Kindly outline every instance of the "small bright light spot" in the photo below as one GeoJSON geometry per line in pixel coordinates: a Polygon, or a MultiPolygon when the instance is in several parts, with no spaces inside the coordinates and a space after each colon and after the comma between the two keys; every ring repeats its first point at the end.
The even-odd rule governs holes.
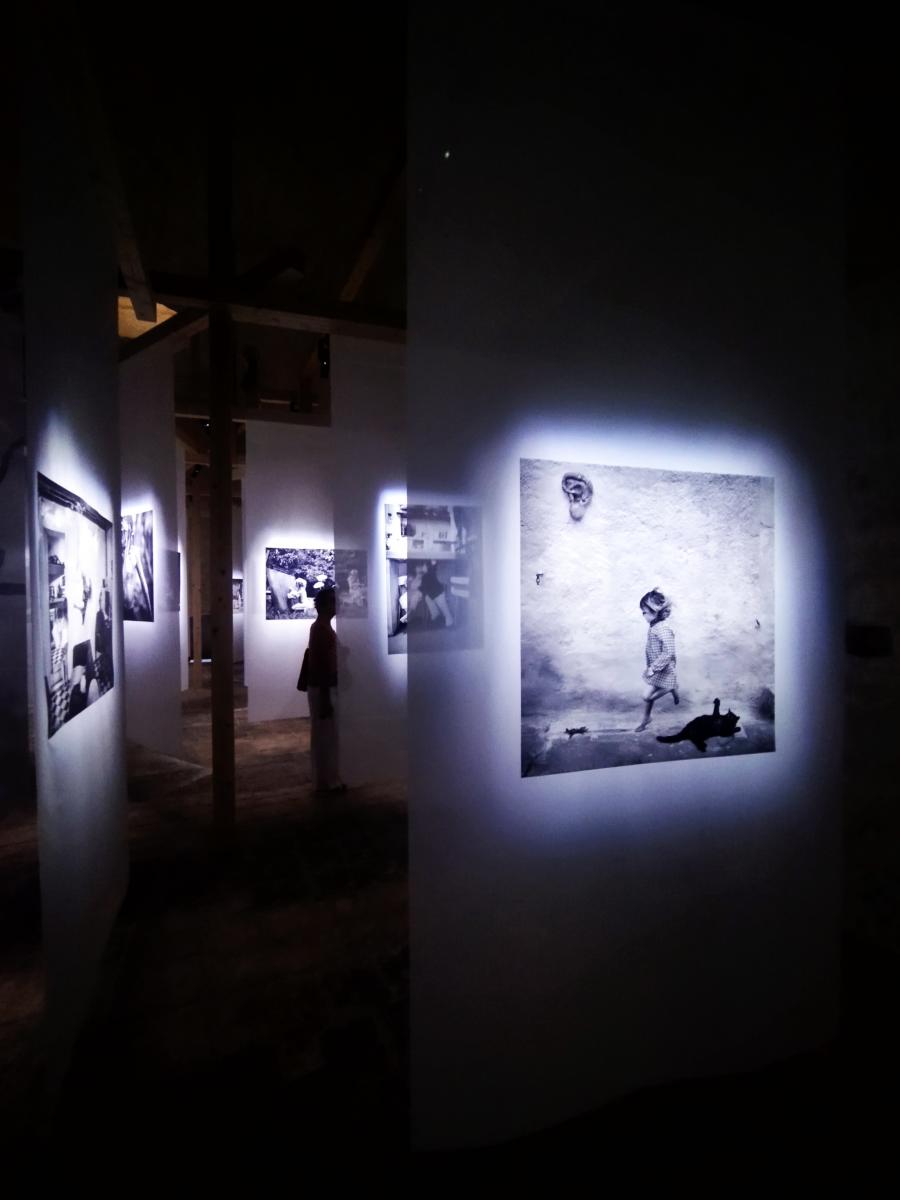
{"type": "Polygon", "coordinates": [[[449,159],[450,157],[450,152],[449,150],[445,150],[443,155],[444,159],[449,159]]]}

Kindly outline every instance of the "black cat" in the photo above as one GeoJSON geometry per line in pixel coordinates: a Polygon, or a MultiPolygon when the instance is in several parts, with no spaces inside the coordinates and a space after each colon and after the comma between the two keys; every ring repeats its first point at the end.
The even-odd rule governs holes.
{"type": "Polygon", "coordinates": [[[720,714],[720,700],[716,697],[712,714],[706,714],[693,719],[677,734],[670,736],[657,736],[657,742],[670,744],[690,740],[700,752],[706,752],[708,739],[712,737],[732,737],[741,730],[738,724],[740,717],[729,710],[725,715],[720,714]]]}

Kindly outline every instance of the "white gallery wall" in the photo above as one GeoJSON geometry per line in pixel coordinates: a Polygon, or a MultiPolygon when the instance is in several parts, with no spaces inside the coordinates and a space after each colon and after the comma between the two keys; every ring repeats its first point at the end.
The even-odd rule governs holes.
{"type": "Polygon", "coordinates": [[[117,267],[112,225],[101,208],[88,157],[74,127],[73,114],[43,47],[30,51],[24,97],[23,223],[30,564],[31,653],[34,707],[33,736],[38,802],[42,921],[47,984],[47,1030],[51,1079],[63,1069],[71,1042],[89,1005],[97,964],[127,883],[124,662],[121,629],[121,590],[116,568],[107,581],[97,577],[88,588],[72,569],[73,538],[56,558],[69,558],[70,642],[93,635],[95,610],[105,581],[111,602],[110,648],[115,685],[49,736],[47,665],[51,658],[47,541],[40,524],[36,477],[41,473],[113,523],[111,563],[118,563],[116,526],[120,507],[119,426],[116,317],[117,267]]]}
{"type": "Polygon", "coordinates": [[[295,689],[299,668],[308,641],[310,622],[304,619],[266,619],[266,547],[320,549],[334,546],[334,518],[332,500],[334,441],[331,429],[248,421],[246,439],[246,473],[243,490],[244,526],[244,619],[245,681],[248,691],[248,720],[257,721],[308,716],[306,696],[295,689]]]}
{"type": "Polygon", "coordinates": [[[406,655],[387,654],[387,597],[383,512],[385,503],[405,501],[405,347],[335,336],[331,340],[332,431],[334,442],[332,481],[334,500],[334,545],[341,550],[364,550],[367,556],[367,616],[336,618],[339,647],[339,713],[342,778],[349,784],[406,778],[406,655]]]}
{"type": "MultiPolygon", "coordinates": [[[[243,539],[243,503],[233,505],[232,538],[232,556],[233,562],[232,579],[243,579],[244,568],[243,539]]],[[[242,664],[244,660],[244,611],[233,611],[233,654],[235,664],[242,664]]]]}
{"type": "Polygon", "coordinates": [[[162,753],[176,755],[181,753],[180,658],[181,559],[179,553],[179,517],[176,469],[172,459],[173,409],[172,361],[170,349],[163,344],[126,359],[119,368],[120,437],[122,472],[122,515],[152,512],[152,620],[124,620],[126,731],[129,739],[162,753]]]}
{"type": "Polygon", "coordinates": [[[180,442],[176,442],[175,451],[176,506],[177,514],[177,546],[180,557],[179,606],[179,675],[180,691],[189,689],[189,611],[190,605],[188,585],[186,483],[186,459],[184,447],[180,442]]]}
{"type": "MultiPolygon", "coordinates": [[[[840,690],[834,684],[842,653],[835,508],[836,414],[842,382],[840,157],[833,139],[834,77],[818,49],[746,45],[753,32],[676,4],[634,14],[560,10],[553,20],[444,22],[423,11],[413,18],[410,54],[409,500],[458,494],[483,507],[485,631],[480,648],[443,654],[416,647],[409,656],[412,1097],[415,1141],[423,1147],[491,1142],[556,1123],[626,1092],[663,1081],[753,1068],[824,1042],[835,1029],[838,989],[840,690]],[[742,757],[711,755],[523,779],[520,759],[520,460],[774,477],[776,751],[742,757]]],[[[636,594],[622,601],[634,606],[634,725],[640,717],[644,635],[636,594]]],[[[584,605],[585,638],[604,639],[602,606],[584,605]]],[[[659,583],[648,551],[646,587],[659,583]]],[[[560,486],[558,520],[570,521],[560,486]]]]}
{"type": "Polygon", "coordinates": [[[33,807],[33,783],[29,752],[26,615],[26,493],[25,422],[23,333],[21,320],[9,314],[0,314],[0,710],[4,715],[0,737],[0,818],[13,807],[33,807]]]}

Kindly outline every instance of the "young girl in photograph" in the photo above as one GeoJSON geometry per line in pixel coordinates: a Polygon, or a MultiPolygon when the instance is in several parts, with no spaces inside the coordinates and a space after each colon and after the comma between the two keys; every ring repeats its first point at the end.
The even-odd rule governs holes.
{"type": "Polygon", "coordinates": [[[646,645],[646,667],[643,674],[646,685],[643,695],[644,713],[641,723],[636,727],[635,732],[643,732],[650,723],[653,704],[668,692],[672,693],[675,705],[679,703],[676,674],[676,657],[674,632],[668,623],[672,608],[672,600],[655,587],[640,599],[641,614],[649,626],[646,645]]]}

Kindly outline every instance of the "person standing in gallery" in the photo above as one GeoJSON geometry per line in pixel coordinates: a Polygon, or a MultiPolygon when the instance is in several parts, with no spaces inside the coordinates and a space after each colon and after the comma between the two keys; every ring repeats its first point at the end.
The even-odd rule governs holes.
{"type": "Polygon", "coordinates": [[[640,599],[641,614],[649,625],[645,651],[646,667],[642,675],[646,685],[643,695],[644,713],[641,723],[636,727],[635,732],[643,732],[650,723],[653,704],[668,692],[672,693],[675,705],[679,704],[679,694],[677,688],[675,639],[674,632],[667,623],[673,607],[671,598],[655,587],[640,599]]]}
{"type": "Polygon", "coordinates": [[[443,618],[444,626],[448,628],[453,626],[454,620],[449,608],[445,589],[438,576],[436,560],[430,560],[421,578],[421,591],[424,596],[429,615],[432,621],[436,621],[439,615],[443,618]]]}
{"type": "Polygon", "coordinates": [[[310,628],[308,651],[307,693],[310,716],[310,745],[313,789],[316,795],[326,795],[347,790],[340,778],[338,766],[338,735],[333,693],[337,686],[337,638],[331,623],[335,613],[335,589],[328,588],[315,595],[316,618],[310,628]]]}

